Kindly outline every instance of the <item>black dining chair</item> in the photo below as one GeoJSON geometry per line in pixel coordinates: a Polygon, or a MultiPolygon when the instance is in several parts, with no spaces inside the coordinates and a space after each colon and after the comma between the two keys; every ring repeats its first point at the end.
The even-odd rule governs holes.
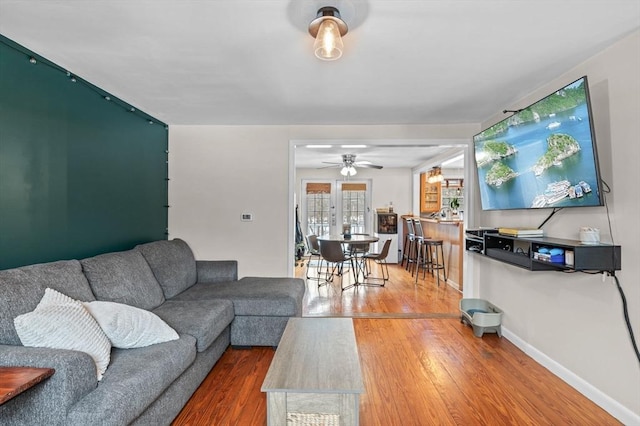
{"type": "Polygon", "coordinates": [[[343,287],[343,283],[344,267],[345,263],[349,262],[349,266],[354,270],[353,257],[343,251],[342,244],[338,241],[326,241],[320,240],[319,243],[321,255],[325,262],[327,267],[326,276],[326,281],[328,282],[333,281],[334,276],[340,276],[341,283],[340,283],[342,292],[343,291],[354,286],[356,284],[353,284],[343,287]]]}
{"type": "MultiPolygon", "coordinates": [[[[366,242],[366,243],[361,242],[357,243],[348,243],[347,248],[347,253],[354,258],[354,261],[362,260],[367,253],[369,253],[370,247],[370,243],[366,242]]],[[[364,263],[362,270],[366,278],[369,273],[369,271],[367,263],[364,263]]],[[[363,233],[355,233],[351,236],[363,235],[364,236],[369,236],[369,234],[363,233]]]]}
{"type": "Polygon", "coordinates": [[[326,281],[321,283],[322,279],[320,272],[322,269],[322,265],[323,259],[320,250],[319,241],[318,243],[317,235],[313,234],[307,236],[307,242],[309,257],[307,264],[306,273],[306,279],[318,280],[318,287],[326,283],[326,281]],[[316,261],[315,265],[316,272],[316,276],[310,276],[309,271],[312,264],[314,260],[316,261]]]}
{"type": "Polygon", "coordinates": [[[379,265],[383,277],[374,277],[368,276],[366,281],[362,284],[369,285],[377,285],[383,287],[389,279],[389,275],[388,266],[386,260],[389,253],[390,245],[392,241],[391,239],[387,239],[384,244],[381,251],[378,253],[368,253],[364,255],[364,261],[373,261],[379,265]],[[373,281],[378,281],[382,279],[382,283],[370,282],[373,281]]]}

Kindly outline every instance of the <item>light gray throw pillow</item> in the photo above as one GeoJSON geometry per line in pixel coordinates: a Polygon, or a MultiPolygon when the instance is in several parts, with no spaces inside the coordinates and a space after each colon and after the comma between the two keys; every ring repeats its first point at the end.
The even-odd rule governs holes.
{"type": "Polygon", "coordinates": [[[96,320],[111,342],[112,346],[126,349],[143,347],[172,340],[179,339],[177,332],[156,315],[148,311],[123,304],[101,301],[83,303],[87,309],[96,320]]]}

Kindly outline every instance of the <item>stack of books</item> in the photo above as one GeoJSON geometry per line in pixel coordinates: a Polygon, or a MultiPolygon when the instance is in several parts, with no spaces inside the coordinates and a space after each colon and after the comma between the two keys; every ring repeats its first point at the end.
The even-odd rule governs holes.
{"type": "Polygon", "coordinates": [[[528,228],[505,228],[501,227],[497,229],[499,234],[517,237],[540,237],[544,236],[544,229],[528,228]]]}

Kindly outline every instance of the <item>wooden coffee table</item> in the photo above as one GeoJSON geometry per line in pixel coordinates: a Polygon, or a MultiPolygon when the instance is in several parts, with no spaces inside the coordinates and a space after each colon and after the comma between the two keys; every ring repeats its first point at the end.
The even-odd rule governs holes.
{"type": "Polygon", "coordinates": [[[50,368],[16,367],[0,367],[0,405],[4,403],[19,394],[41,382],[54,374],[55,370],[50,368]]]}
{"type": "Polygon", "coordinates": [[[267,417],[268,425],[280,425],[287,424],[287,416],[330,416],[335,419],[339,417],[339,425],[357,425],[359,421],[359,395],[364,392],[364,388],[352,319],[346,318],[291,318],[288,323],[262,386],[261,390],[267,394],[267,417]]]}

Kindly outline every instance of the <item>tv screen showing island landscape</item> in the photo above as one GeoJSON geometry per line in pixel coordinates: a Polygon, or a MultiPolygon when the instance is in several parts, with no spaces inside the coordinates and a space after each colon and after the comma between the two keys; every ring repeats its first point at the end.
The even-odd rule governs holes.
{"type": "Polygon", "coordinates": [[[584,76],[474,136],[475,155],[482,206],[484,210],[603,206],[598,162],[589,97],[587,77],[584,76]]]}

